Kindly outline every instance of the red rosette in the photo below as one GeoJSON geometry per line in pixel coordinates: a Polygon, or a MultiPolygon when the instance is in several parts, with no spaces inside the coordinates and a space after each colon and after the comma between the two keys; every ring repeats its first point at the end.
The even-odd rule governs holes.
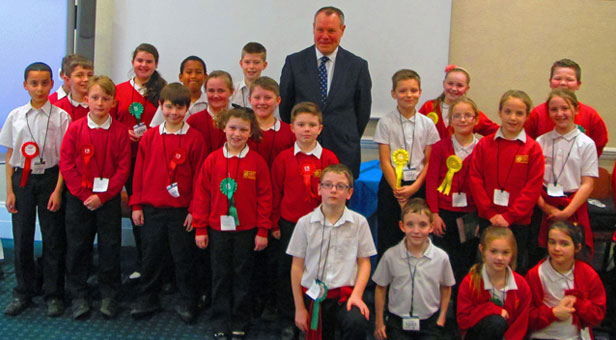
{"type": "Polygon", "coordinates": [[[95,152],[95,147],[91,144],[85,144],[80,147],[79,153],[84,165],[84,171],[82,174],[82,181],[81,186],[85,188],[92,188],[94,183],[90,180],[89,169],[89,164],[95,152]]]}
{"type": "Polygon", "coordinates": [[[39,147],[35,142],[31,141],[23,144],[21,148],[21,152],[25,159],[24,166],[20,183],[20,186],[23,187],[26,185],[30,172],[31,168],[31,163],[32,159],[36,157],[39,153],[39,147]]]}
{"type": "Polygon", "coordinates": [[[176,149],[174,152],[169,164],[169,168],[171,179],[170,177],[170,182],[172,182],[174,177],[173,175],[177,166],[182,164],[186,162],[187,157],[187,153],[185,150],[181,149],[176,149]]]}
{"type": "Polygon", "coordinates": [[[445,69],[445,73],[449,73],[451,71],[456,68],[458,68],[458,66],[454,64],[449,64],[451,65],[447,65],[445,69]]]}
{"type": "Polygon", "coordinates": [[[311,179],[315,171],[315,170],[312,164],[308,162],[305,162],[300,165],[300,175],[302,176],[304,184],[306,188],[310,194],[312,198],[316,198],[318,197],[312,190],[311,183],[311,179]]]}

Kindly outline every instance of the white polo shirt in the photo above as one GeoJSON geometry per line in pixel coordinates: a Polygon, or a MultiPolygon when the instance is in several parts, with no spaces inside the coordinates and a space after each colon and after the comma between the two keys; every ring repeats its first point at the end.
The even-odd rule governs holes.
{"type": "MultiPolygon", "coordinates": [[[[192,103],[190,105],[184,118],[184,122],[193,114],[206,110],[208,108],[207,95],[204,93],[202,93],[199,99],[192,103]]],[[[159,105],[150,123],[150,127],[158,126],[164,122],[164,118],[161,106],[159,105]]]]}
{"type": "Polygon", "coordinates": [[[554,130],[538,137],[537,141],[541,146],[545,160],[544,183],[544,187],[557,180],[557,184],[562,186],[564,192],[570,193],[578,190],[581,184],[581,176],[598,177],[598,159],[595,144],[593,140],[576,128],[563,136],[554,130]]]}
{"type": "Polygon", "coordinates": [[[17,108],[10,112],[4,124],[0,133],[0,145],[14,150],[8,164],[14,167],[23,168],[25,159],[21,152],[21,148],[24,143],[33,141],[36,142],[39,148],[39,156],[35,157],[38,162],[42,156],[46,169],[57,165],[59,161],[61,144],[65,133],[71,121],[70,116],[66,112],[47,101],[40,109],[34,109],[30,103],[17,108]]]}
{"type": "Polygon", "coordinates": [[[506,285],[501,289],[496,289],[492,284],[487,273],[485,265],[482,265],[481,273],[484,286],[484,290],[489,291],[491,297],[496,297],[505,304],[507,292],[510,290],[516,290],[518,289],[513,272],[510,267],[507,267],[507,272],[506,285]]]}
{"type": "MultiPolygon", "coordinates": [[[[401,115],[397,109],[396,109],[380,119],[377,124],[374,136],[374,143],[389,145],[391,154],[398,149],[405,149],[409,154],[410,168],[415,168],[419,173],[423,169],[425,156],[424,151],[427,146],[430,146],[439,141],[440,137],[433,121],[429,118],[417,112],[409,119],[401,115]]],[[[394,163],[392,157],[392,166],[395,167],[394,163]]]]}
{"type": "Polygon", "coordinates": [[[441,298],[440,293],[440,286],[453,286],[455,281],[448,255],[441,249],[433,245],[428,237],[429,244],[421,258],[414,257],[407,249],[404,239],[395,246],[387,250],[381,259],[372,277],[373,281],[380,286],[389,286],[388,300],[388,311],[401,317],[410,315],[411,301],[413,306],[413,315],[425,320],[439,310],[441,298]],[[411,272],[414,272],[414,281],[412,277],[411,272]]]}
{"type": "Polygon", "coordinates": [[[371,257],[377,253],[367,221],[363,216],[345,207],[343,214],[337,222],[333,225],[326,220],[319,206],[312,212],[300,218],[296,225],[286,252],[291,256],[304,258],[304,270],[301,281],[301,285],[306,288],[310,288],[315,279],[319,279],[325,283],[329,290],[345,286],[355,286],[357,274],[357,258],[371,257]]]}

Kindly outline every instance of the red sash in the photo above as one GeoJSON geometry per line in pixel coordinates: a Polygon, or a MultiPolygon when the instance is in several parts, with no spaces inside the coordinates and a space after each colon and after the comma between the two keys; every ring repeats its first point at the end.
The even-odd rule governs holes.
{"type": "MultiPolygon", "coordinates": [[[[328,290],[327,294],[326,299],[337,299],[340,304],[346,302],[352,293],[353,287],[349,286],[345,286],[334,289],[328,290]]],[[[319,318],[317,330],[311,330],[310,327],[306,333],[306,340],[322,340],[322,329],[321,308],[319,311],[319,318]]],[[[313,300],[310,307],[309,320],[312,318],[314,304],[313,300]]],[[[302,291],[306,294],[307,289],[302,286],[302,291]]]]}

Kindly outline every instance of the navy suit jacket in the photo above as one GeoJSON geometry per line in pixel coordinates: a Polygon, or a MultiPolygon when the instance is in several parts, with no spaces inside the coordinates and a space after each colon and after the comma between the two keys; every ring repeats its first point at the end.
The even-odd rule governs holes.
{"type": "Polygon", "coordinates": [[[361,160],[361,137],[370,118],[372,100],[371,95],[371,89],[372,85],[367,62],[363,59],[342,48],[338,47],[330,89],[324,103],[322,102],[318,79],[316,49],[314,45],[287,57],[281,74],[280,91],[282,100],[279,107],[281,119],[286,122],[290,122],[290,116],[293,105],[303,101],[309,101],[318,105],[322,110],[324,127],[319,139],[322,146],[333,151],[342,163],[350,167],[356,179],[359,175],[359,168],[361,160]]]}

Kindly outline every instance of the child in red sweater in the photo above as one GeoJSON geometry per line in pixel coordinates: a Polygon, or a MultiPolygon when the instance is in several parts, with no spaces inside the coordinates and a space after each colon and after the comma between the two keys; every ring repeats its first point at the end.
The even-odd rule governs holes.
{"type": "Polygon", "coordinates": [[[147,131],[141,140],[136,162],[133,185],[133,194],[130,199],[133,223],[143,228],[142,239],[143,263],[140,282],[139,299],[131,313],[136,318],[156,311],[160,308],[158,296],[161,286],[161,277],[163,268],[160,264],[165,262],[167,253],[160,249],[170,249],[175,269],[176,284],[180,293],[181,301],[174,309],[187,324],[193,321],[196,313],[197,294],[197,284],[194,273],[194,262],[197,256],[194,241],[190,204],[192,200],[194,183],[204,156],[203,137],[195,130],[190,128],[183,120],[190,103],[190,90],[179,83],[172,83],[162,89],[159,102],[165,121],[157,127],[147,131]]]}
{"type": "MultiPolygon", "coordinates": [[[[450,107],[455,101],[461,97],[465,96],[470,87],[470,75],[466,69],[453,64],[446,66],[445,71],[446,75],[443,81],[443,93],[435,99],[425,102],[419,110],[419,112],[435,120],[435,124],[441,139],[445,139],[449,137],[453,134],[453,129],[450,125],[449,113],[450,107]]],[[[492,121],[480,110],[474,128],[474,132],[485,136],[495,132],[499,126],[492,121]]]]}
{"type": "Polygon", "coordinates": [[[459,286],[457,301],[457,321],[459,329],[465,335],[465,339],[506,340],[523,340],[527,331],[529,310],[531,301],[531,294],[528,285],[522,276],[513,271],[516,267],[517,245],[513,234],[510,229],[492,226],[486,229],[482,234],[479,249],[482,256],[482,263],[475,264],[459,286]]]}
{"type": "Polygon", "coordinates": [[[523,127],[531,108],[531,100],[525,92],[517,90],[511,90],[502,95],[499,105],[499,114],[502,120],[502,125],[496,133],[485,137],[480,140],[475,148],[470,170],[471,190],[480,218],[480,228],[484,228],[490,225],[511,229],[516,238],[516,242],[520,247],[518,267],[521,273],[525,273],[528,268],[528,244],[530,232],[529,226],[534,207],[540,195],[542,187],[544,170],[544,160],[542,150],[538,143],[525,134],[523,127]]]}
{"type": "Polygon", "coordinates": [[[77,54],[65,57],[62,69],[64,73],[61,77],[70,85],[70,91],[68,95],[53,104],[65,111],[71,116],[72,121],[75,121],[86,116],[89,111],[88,106],[85,102],[85,97],[87,96],[89,79],[93,76],[93,62],[82,56],[77,54]]]}
{"type": "Polygon", "coordinates": [[[95,76],[90,80],[86,101],[91,111],[86,117],[74,122],[69,126],[61,147],[60,169],[69,190],[66,201],[66,224],[67,246],[66,264],[67,272],[67,285],[73,298],[72,316],[76,319],[84,317],[90,312],[87,280],[91,271],[92,253],[92,246],[95,236],[98,236],[99,264],[98,282],[102,297],[100,311],[106,317],[114,317],[118,311],[117,298],[121,284],[120,261],[121,237],[121,199],[120,192],[128,177],[130,169],[130,145],[126,126],[111,118],[109,111],[114,104],[115,86],[107,76],[95,76]]]}
{"type": "Polygon", "coordinates": [[[203,164],[195,190],[193,209],[193,224],[196,229],[195,241],[199,248],[206,248],[210,243],[212,275],[212,325],[216,339],[229,335],[229,330],[235,338],[244,338],[247,326],[250,320],[251,300],[249,296],[254,259],[254,251],[262,251],[268,244],[268,232],[271,227],[270,219],[272,199],[271,182],[267,165],[261,156],[247,145],[248,138],[259,138],[261,133],[253,113],[245,109],[233,109],[218,116],[216,120],[219,127],[225,132],[227,141],[223,147],[210,154],[203,164]]]}
{"type": "Polygon", "coordinates": [[[591,327],[599,325],[605,316],[606,310],[606,293],[600,278],[589,264],[575,259],[575,255],[581,251],[584,240],[582,228],[567,221],[561,221],[553,224],[549,227],[547,244],[549,257],[543,260],[529,271],[526,277],[532,293],[532,301],[529,320],[530,339],[593,339],[591,327]]]}

